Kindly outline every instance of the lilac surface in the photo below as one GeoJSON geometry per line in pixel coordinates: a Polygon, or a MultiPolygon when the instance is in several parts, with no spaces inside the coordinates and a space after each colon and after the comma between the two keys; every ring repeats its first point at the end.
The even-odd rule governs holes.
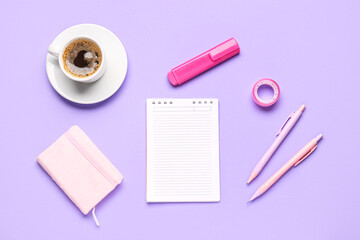
{"type": "Polygon", "coordinates": [[[1,113],[0,138],[2,156],[0,172],[0,239],[232,239],[359,239],[360,199],[359,123],[360,111],[358,101],[359,88],[360,20],[360,1],[238,1],[71,1],[2,1],[0,15],[2,34],[0,41],[2,69],[0,104],[1,113]],[[146,134],[145,99],[151,97],[214,97],[219,99],[220,121],[221,203],[176,204],[147,204],[145,200],[146,166],[146,134]],[[126,79],[120,90],[109,100],[91,107],[82,107],[66,101],[53,90],[46,76],[45,61],[47,47],[62,30],[78,23],[95,23],[110,29],[121,39],[128,53],[129,67],[126,79]],[[90,215],[84,216],[36,163],[36,157],[73,124],[78,124],[93,140],[125,177],[123,183],[96,208],[101,227],[97,229],[90,215]],[[196,55],[226,40],[232,36],[239,42],[241,54],[179,87],[173,88],[166,78],[168,70],[196,55]],[[321,132],[325,135],[316,151],[296,168],[291,170],[263,196],[250,205],[245,204],[258,187],[306,143],[321,132]],[[302,104],[308,106],[298,123],[263,171],[251,185],[246,185],[250,172],[274,139],[276,132],[290,112],[302,104]],[[256,80],[265,77],[276,79],[282,89],[279,102],[268,110],[257,107],[251,99],[251,89],[256,80]]]}

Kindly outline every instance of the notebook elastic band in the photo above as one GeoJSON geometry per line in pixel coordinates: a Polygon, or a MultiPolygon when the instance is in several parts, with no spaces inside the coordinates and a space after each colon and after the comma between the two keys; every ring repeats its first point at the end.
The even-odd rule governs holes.
{"type": "Polygon", "coordinates": [[[92,211],[92,215],[95,222],[98,228],[100,225],[95,213],[95,206],[92,211]]]}
{"type": "Polygon", "coordinates": [[[90,155],[82,145],[78,143],[74,137],[68,132],[66,132],[65,135],[68,139],[84,156],[105,178],[115,187],[117,184],[116,180],[112,178],[112,176],[102,168],[100,164],[90,155]]]}

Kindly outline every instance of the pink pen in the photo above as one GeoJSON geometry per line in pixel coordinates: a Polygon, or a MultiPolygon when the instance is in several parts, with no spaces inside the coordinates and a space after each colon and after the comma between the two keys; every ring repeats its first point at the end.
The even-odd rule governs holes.
{"type": "Polygon", "coordinates": [[[273,175],[262,185],[258,188],[254,195],[251,198],[248,203],[252,201],[264,193],[293,166],[297,166],[299,164],[313,152],[316,148],[318,143],[322,137],[322,134],[319,134],[318,136],[313,139],[306,145],[294,156],[273,175]]]}
{"type": "Polygon", "coordinates": [[[172,85],[176,86],[181,84],[187,81],[205,71],[230,58],[240,52],[240,49],[238,44],[234,38],[228,40],[209,50],[174,68],[168,73],[168,78],[172,85]]]}
{"type": "Polygon", "coordinates": [[[263,156],[262,158],[257,164],[253,170],[247,183],[249,184],[262,170],[266,164],[268,162],[279,146],[291,130],[298,120],[302,114],[303,110],[305,109],[305,105],[302,105],[298,110],[291,113],[288,118],[287,118],[278,132],[274,141],[270,147],[263,156]]]}

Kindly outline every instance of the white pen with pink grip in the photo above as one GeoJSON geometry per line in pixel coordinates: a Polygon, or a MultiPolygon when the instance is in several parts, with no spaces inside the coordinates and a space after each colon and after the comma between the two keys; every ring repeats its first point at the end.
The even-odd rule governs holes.
{"type": "Polygon", "coordinates": [[[270,147],[266,152],[262,158],[257,164],[253,170],[247,183],[249,184],[262,170],[267,163],[275,152],[279,146],[291,130],[298,120],[302,114],[305,108],[305,105],[303,105],[296,111],[292,112],[282,125],[276,136],[276,138],[270,147]]]}

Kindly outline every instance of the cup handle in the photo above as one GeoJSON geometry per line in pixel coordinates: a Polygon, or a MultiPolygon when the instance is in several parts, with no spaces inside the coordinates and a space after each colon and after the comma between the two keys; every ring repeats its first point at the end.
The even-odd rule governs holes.
{"type": "Polygon", "coordinates": [[[48,48],[48,53],[52,55],[57,58],[59,58],[60,51],[60,47],[57,46],[52,43],[48,48]]]}

